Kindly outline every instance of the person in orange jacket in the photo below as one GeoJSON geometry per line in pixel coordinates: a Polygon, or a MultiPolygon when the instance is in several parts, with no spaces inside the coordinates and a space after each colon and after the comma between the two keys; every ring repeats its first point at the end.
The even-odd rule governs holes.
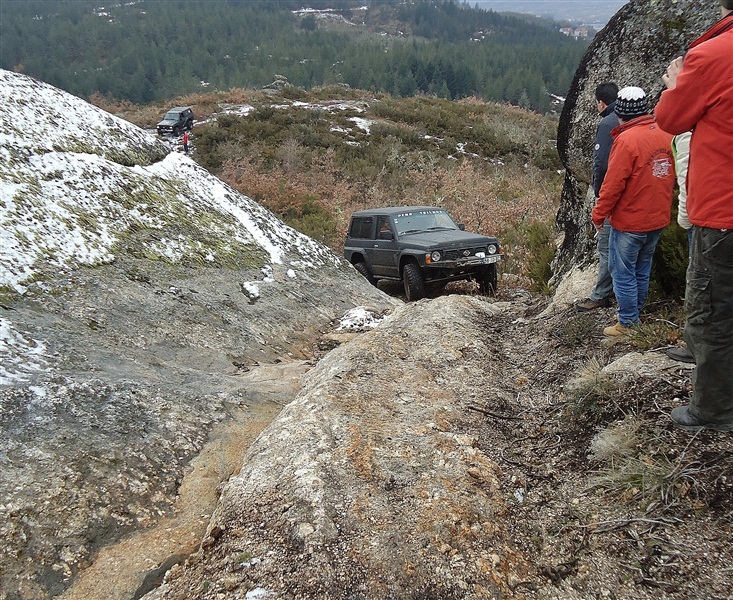
{"type": "Polygon", "coordinates": [[[609,244],[609,269],[612,275],[614,291],[618,305],[618,323],[604,329],[604,334],[610,336],[624,335],[639,324],[639,315],[647,296],[653,255],[662,230],[670,223],[673,185],[675,181],[674,157],[671,148],[672,136],[659,128],[653,116],[648,114],[648,101],[644,90],[638,87],[626,87],[619,91],[615,111],[621,124],[612,131],[613,140],[607,172],[597,201],[592,211],[593,225],[600,231],[606,218],[610,220],[611,228],[609,244]]]}
{"type": "Polygon", "coordinates": [[[681,428],[695,431],[705,428],[733,432],[733,0],[720,0],[722,18],[691,45],[685,57],[673,60],[662,77],[666,87],[655,110],[655,114],[660,127],[671,134],[679,134],[692,129],[687,180],[687,210],[689,221],[694,225],[685,297],[686,319],[684,337],[697,365],[692,375],[693,391],[690,403],[673,409],[670,414],[674,424],[681,428]]]}

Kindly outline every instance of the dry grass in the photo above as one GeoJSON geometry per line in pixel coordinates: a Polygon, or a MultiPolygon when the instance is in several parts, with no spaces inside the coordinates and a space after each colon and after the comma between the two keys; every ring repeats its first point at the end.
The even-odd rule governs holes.
{"type": "Polygon", "coordinates": [[[646,512],[665,512],[676,506],[684,499],[690,502],[694,508],[705,492],[702,474],[710,468],[696,460],[687,458],[686,452],[682,452],[677,458],[673,458],[668,439],[655,435],[653,427],[640,421],[635,415],[620,424],[600,432],[593,440],[590,455],[604,465],[597,475],[591,479],[591,485],[603,488],[624,502],[639,502],[646,512]]]}
{"type": "Polygon", "coordinates": [[[635,453],[640,443],[642,434],[640,422],[636,415],[629,415],[622,422],[602,430],[591,440],[590,449],[590,455],[593,460],[603,463],[617,464],[620,460],[627,459],[635,453]]]}

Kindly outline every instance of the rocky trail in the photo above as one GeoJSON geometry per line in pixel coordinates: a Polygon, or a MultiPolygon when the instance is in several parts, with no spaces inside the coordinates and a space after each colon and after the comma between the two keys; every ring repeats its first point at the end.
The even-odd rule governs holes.
{"type": "MultiPolygon", "coordinates": [[[[439,434],[466,440],[476,454],[466,469],[468,484],[457,467],[450,485],[455,497],[446,501],[429,530],[440,529],[447,540],[437,545],[451,575],[427,577],[439,597],[636,598],[730,598],[733,440],[721,433],[703,432],[694,436],[675,430],[666,415],[689,391],[689,367],[667,359],[661,351],[637,352],[627,343],[608,344],[599,331],[613,316],[612,308],[580,316],[572,308],[542,313],[548,303],[521,290],[505,291],[489,312],[468,310],[460,295],[427,300],[405,308],[416,329],[437,329],[419,339],[449,354],[457,343],[464,358],[435,373],[435,383],[421,382],[409,357],[413,350],[385,347],[384,340],[395,337],[396,328],[367,343],[385,376],[396,380],[403,397],[411,389],[444,397],[443,417],[428,424],[439,434]],[[460,531],[465,525],[456,506],[475,485],[480,497],[489,485],[492,519],[464,546],[460,531]],[[477,341],[492,349],[483,373],[471,339],[455,340],[437,323],[437,312],[469,311],[477,341]],[[470,578],[475,567],[492,563],[496,588],[470,578]],[[448,398],[459,398],[452,409],[448,398]]],[[[328,575],[312,573],[320,558],[318,522],[299,526],[305,547],[278,550],[277,535],[284,535],[283,515],[295,509],[277,474],[278,464],[271,484],[262,480],[247,502],[224,500],[230,512],[212,516],[203,546],[167,574],[166,583],[148,598],[239,598],[256,589],[272,598],[389,597],[380,575],[345,566],[330,543],[330,587],[323,591],[328,575]],[[255,504],[258,523],[268,534],[250,534],[247,514],[255,504]],[[278,568],[299,573],[297,585],[278,568]]],[[[373,551],[380,561],[401,562],[419,538],[432,536],[411,523],[403,503],[414,503],[420,495],[416,482],[428,477],[434,486],[443,477],[411,453],[414,465],[390,462],[391,475],[375,488],[365,483],[374,520],[394,511],[393,518],[376,529],[393,528],[389,538],[399,537],[402,525],[410,530],[410,537],[373,551]]],[[[392,452],[401,452],[404,442],[393,437],[417,426],[395,414],[390,434],[381,439],[374,424],[360,433],[362,458],[354,457],[356,469],[367,469],[375,477],[388,477],[375,464],[374,452],[391,452],[377,440],[393,440],[392,452]]],[[[375,376],[372,365],[349,366],[349,372],[364,383],[375,376]]],[[[350,489],[327,492],[323,508],[361,491],[350,489]]],[[[349,516],[332,516],[347,543],[349,516]]],[[[276,427],[251,457],[269,452],[261,446],[285,434],[276,427]]],[[[246,472],[231,484],[234,496],[249,485],[246,472]]],[[[413,567],[418,573],[430,570],[433,559],[422,546],[426,564],[413,567]]],[[[418,333],[408,326],[397,337],[412,339],[418,333]]],[[[411,597],[430,597],[427,589],[413,588],[411,597]]],[[[430,420],[430,401],[425,397],[424,424],[430,420]]],[[[326,353],[324,367],[333,375],[335,367],[326,353]]],[[[372,404],[350,409],[372,414],[372,404]]],[[[349,541],[345,548],[360,547],[360,542],[349,541]]],[[[308,456],[311,447],[301,447],[298,452],[308,456]]],[[[374,396],[387,398],[381,386],[374,396]]],[[[308,418],[300,426],[307,431],[311,425],[308,418]]],[[[277,447],[268,456],[283,454],[277,447]]]]}
{"type": "Polygon", "coordinates": [[[668,414],[690,395],[690,366],[667,359],[662,348],[639,352],[632,342],[605,340],[601,329],[616,318],[613,308],[578,315],[573,307],[541,313],[547,303],[537,299],[518,303],[521,315],[485,322],[484,334],[501,341],[505,370],[496,389],[481,406],[471,407],[482,417],[473,433],[502,470],[505,496],[513,496],[506,517],[513,527],[513,536],[532,564],[531,576],[515,582],[512,589],[518,597],[610,598],[731,598],[733,546],[730,541],[733,494],[733,437],[710,432],[688,433],[674,428],[668,414]]]}
{"type": "MultiPolygon", "coordinates": [[[[294,598],[650,598],[732,597],[733,437],[716,432],[685,433],[673,428],[667,414],[690,394],[690,366],[669,360],[661,350],[640,351],[630,342],[607,343],[600,331],[615,318],[612,307],[584,315],[518,288],[503,287],[496,299],[476,296],[471,288],[451,288],[428,299],[395,307],[376,329],[354,333],[321,328],[299,360],[249,361],[220,375],[239,391],[236,402],[217,405],[214,425],[175,486],[165,482],[165,503],[155,494],[138,526],[111,544],[100,543],[79,565],[64,592],[50,595],[64,600],[198,598],[294,598]],[[154,518],[156,507],[170,506],[154,518]]],[[[47,515],[65,515],[67,495],[48,496],[47,515]]],[[[35,590],[17,598],[40,597],[35,590]]]]}

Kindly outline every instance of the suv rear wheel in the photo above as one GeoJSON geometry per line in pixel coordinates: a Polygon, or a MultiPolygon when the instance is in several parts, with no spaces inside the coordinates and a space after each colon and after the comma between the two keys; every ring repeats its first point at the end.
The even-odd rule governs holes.
{"type": "Polygon", "coordinates": [[[416,263],[411,262],[404,265],[403,270],[403,278],[405,293],[408,301],[414,301],[422,299],[425,295],[425,282],[419,267],[416,263]]]}
{"type": "Polygon", "coordinates": [[[376,285],[376,281],[373,276],[364,262],[360,261],[355,263],[353,265],[356,270],[373,285],[377,286],[376,285]]]}

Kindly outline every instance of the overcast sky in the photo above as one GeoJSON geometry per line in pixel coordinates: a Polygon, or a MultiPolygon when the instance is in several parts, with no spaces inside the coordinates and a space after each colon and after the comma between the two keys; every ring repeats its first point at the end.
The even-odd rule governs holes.
{"type": "Polygon", "coordinates": [[[499,11],[509,11],[526,13],[536,15],[549,16],[557,20],[568,19],[590,23],[605,23],[629,0],[482,0],[466,0],[472,6],[477,5],[481,8],[499,11]]]}

